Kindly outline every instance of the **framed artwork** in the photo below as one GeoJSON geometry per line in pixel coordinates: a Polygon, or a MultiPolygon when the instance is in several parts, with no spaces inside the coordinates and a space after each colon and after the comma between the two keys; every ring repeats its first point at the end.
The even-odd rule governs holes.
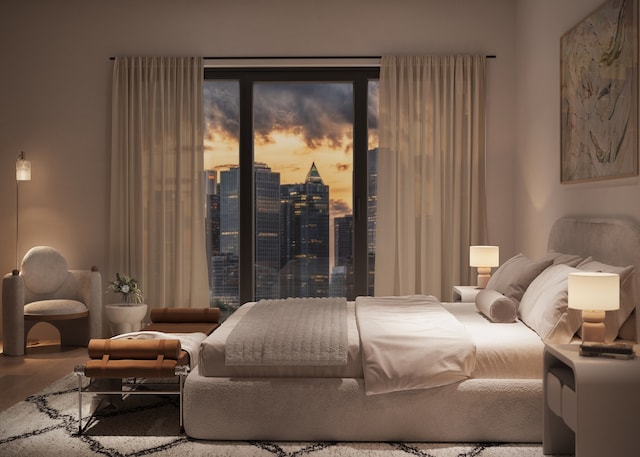
{"type": "Polygon", "coordinates": [[[608,0],[561,37],[561,89],[561,183],[568,183],[633,176],[638,173],[638,0],[608,0]]]}

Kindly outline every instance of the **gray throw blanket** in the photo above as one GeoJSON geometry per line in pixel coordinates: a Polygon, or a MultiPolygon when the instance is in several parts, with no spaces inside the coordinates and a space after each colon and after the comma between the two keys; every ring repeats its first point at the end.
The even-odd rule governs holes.
{"type": "Polygon", "coordinates": [[[347,364],[347,303],[345,298],[290,298],[286,299],[262,300],[256,303],[236,325],[227,338],[225,349],[225,364],[229,366],[320,366],[325,365],[338,366],[347,364]]]}

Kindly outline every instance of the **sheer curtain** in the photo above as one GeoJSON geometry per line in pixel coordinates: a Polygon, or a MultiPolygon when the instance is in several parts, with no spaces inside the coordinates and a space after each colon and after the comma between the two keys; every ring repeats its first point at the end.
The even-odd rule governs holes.
{"type": "Polygon", "coordinates": [[[152,307],[209,307],[204,225],[203,158],[203,59],[190,57],[127,57],[116,59],[113,72],[112,101],[111,211],[110,228],[110,279],[115,278],[115,272],[125,273],[138,279],[147,303],[152,307]]]}
{"type": "Polygon", "coordinates": [[[404,56],[382,58],[380,76],[379,137],[375,287],[375,295],[432,294],[444,301],[450,301],[452,285],[472,284],[468,256],[469,245],[486,243],[485,167],[485,56],[416,57],[404,56]]]}

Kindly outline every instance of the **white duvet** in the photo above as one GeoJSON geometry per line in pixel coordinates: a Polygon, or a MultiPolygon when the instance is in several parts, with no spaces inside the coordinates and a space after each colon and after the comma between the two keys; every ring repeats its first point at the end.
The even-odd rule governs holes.
{"type": "Polygon", "coordinates": [[[198,364],[201,342],[205,339],[207,335],[199,332],[174,334],[162,332],[150,331],[139,331],[121,334],[112,337],[111,339],[137,339],[141,340],[156,339],[179,339],[181,344],[181,349],[186,351],[189,355],[189,360],[190,368],[192,369],[198,364]]]}
{"type": "Polygon", "coordinates": [[[366,394],[370,395],[405,390],[437,387],[457,382],[470,377],[475,365],[475,344],[463,325],[450,313],[442,307],[436,298],[431,296],[416,295],[399,297],[356,297],[356,317],[361,343],[361,350],[366,394]]]}

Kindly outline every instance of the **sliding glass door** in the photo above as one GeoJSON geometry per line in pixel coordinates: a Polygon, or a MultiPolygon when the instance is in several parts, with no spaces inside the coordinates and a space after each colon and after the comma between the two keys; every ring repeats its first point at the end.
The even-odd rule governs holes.
{"type": "Polygon", "coordinates": [[[352,299],[358,294],[372,294],[375,253],[375,182],[377,171],[377,69],[322,69],[318,70],[239,71],[221,70],[207,71],[205,83],[205,164],[207,203],[207,252],[209,267],[211,306],[219,306],[230,311],[245,301],[267,298],[345,296],[352,299]]]}

